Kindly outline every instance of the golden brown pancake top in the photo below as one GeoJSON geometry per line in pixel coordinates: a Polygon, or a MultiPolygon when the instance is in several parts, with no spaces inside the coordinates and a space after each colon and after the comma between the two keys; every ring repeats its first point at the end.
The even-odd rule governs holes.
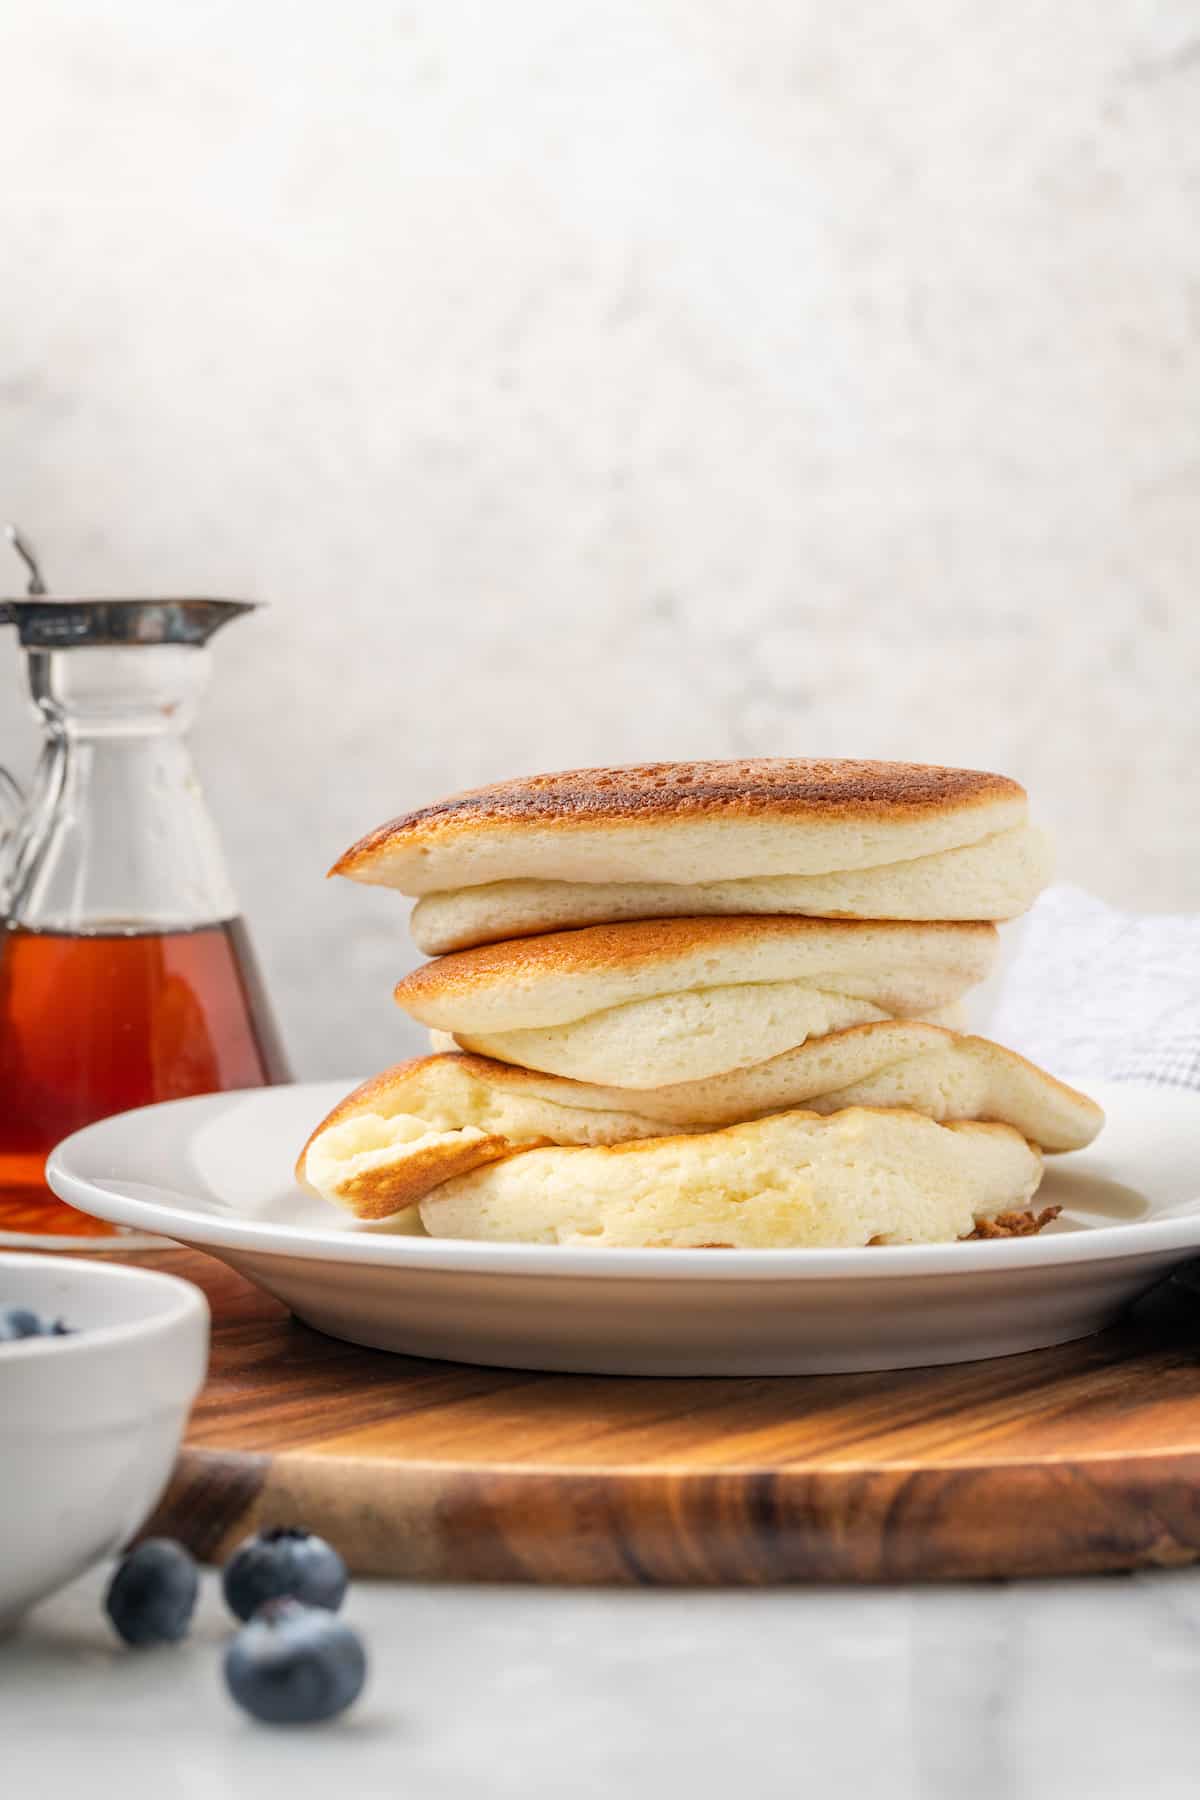
{"type": "Polygon", "coordinates": [[[346,875],[390,844],[443,841],[464,831],[492,825],[507,827],[609,823],[617,824],[756,817],[794,822],[917,817],[1025,796],[1020,783],[995,773],[898,762],[810,758],[747,758],[727,761],[667,762],[581,769],[522,777],[466,791],[393,819],[369,833],[344,853],[330,872],[346,875]]]}

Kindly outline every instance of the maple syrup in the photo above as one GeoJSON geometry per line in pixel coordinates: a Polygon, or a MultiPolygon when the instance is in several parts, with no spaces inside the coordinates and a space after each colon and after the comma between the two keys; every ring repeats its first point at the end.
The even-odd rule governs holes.
{"type": "Polygon", "coordinates": [[[0,1231],[97,1236],[114,1231],[53,1197],[42,1174],[47,1153],[63,1136],[100,1118],[151,1102],[289,1080],[287,1064],[262,990],[252,949],[241,919],[181,930],[71,933],[11,926],[0,930],[0,1231]]]}
{"type": "Polygon", "coordinates": [[[29,796],[0,768],[0,1204],[0,1247],[12,1233],[71,1238],[110,1231],[54,1198],[43,1179],[46,1155],[65,1135],[113,1113],[192,1095],[286,1081],[289,1076],[185,738],[212,666],[208,645],[215,633],[255,608],[245,601],[197,597],[51,597],[29,544],[10,526],[8,536],[29,577],[24,599],[0,599],[0,622],[16,626],[42,745],[29,796]]]}

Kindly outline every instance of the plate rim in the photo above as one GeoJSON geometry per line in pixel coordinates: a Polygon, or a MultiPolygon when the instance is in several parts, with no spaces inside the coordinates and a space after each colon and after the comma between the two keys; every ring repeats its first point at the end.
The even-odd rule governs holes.
{"type": "MultiPolygon", "coordinates": [[[[190,1212],[168,1204],[115,1193],[71,1164],[113,1126],[182,1109],[206,1110],[238,1100],[339,1087],[328,1079],[191,1096],[128,1110],[86,1126],[61,1141],[47,1159],[46,1180],[56,1194],[93,1215],[189,1245],[313,1261],[479,1275],[582,1279],[740,1282],[880,1280],[1025,1270],[1086,1262],[1120,1261],[1200,1247],[1200,1209],[1194,1214],[1047,1236],[928,1244],[830,1248],[730,1249],[625,1248],[487,1242],[413,1237],[368,1230],[324,1229],[190,1212]]],[[[1200,1117],[1200,1093],[1186,1087],[1141,1079],[1091,1083],[1107,1092],[1124,1090],[1186,1096],[1200,1117]]],[[[1196,1183],[1200,1202],[1200,1156],[1196,1183]]]]}

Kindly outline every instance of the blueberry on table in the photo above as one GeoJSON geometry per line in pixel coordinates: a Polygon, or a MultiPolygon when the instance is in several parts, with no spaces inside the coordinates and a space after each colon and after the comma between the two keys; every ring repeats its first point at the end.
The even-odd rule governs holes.
{"type": "Polygon", "coordinates": [[[309,1724],[331,1719],[346,1709],[361,1692],[366,1676],[366,1656],[357,1632],[326,1609],[305,1606],[290,1598],[267,1601],[249,1624],[242,1627],[227,1646],[223,1671],[230,1694],[239,1706],[259,1720],[273,1724],[309,1724]]]}
{"type": "Polygon", "coordinates": [[[127,1644],[139,1646],[182,1640],[189,1628],[198,1593],[198,1573],[193,1559],[181,1545],[169,1539],[147,1539],[124,1557],[118,1566],[106,1594],[105,1607],[116,1630],[127,1644]]]}
{"type": "Polygon", "coordinates": [[[235,1551],[223,1570],[223,1593],[230,1609],[240,1620],[249,1621],[266,1601],[287,1597],[306,1605],[337,1612],[347,1588],[347,1570],[339,1553],[321,1537],[299,1529],[281,1528],[260,1533],[244,1541],[235,1551]]]}

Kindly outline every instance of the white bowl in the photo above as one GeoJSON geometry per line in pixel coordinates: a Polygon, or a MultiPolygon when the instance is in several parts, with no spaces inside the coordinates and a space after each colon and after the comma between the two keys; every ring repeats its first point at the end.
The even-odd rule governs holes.
{"type": "Polygon", "coordinates": [[[191,1404],[204,1380],[207,1363],[209,1307],[199,1290],[183,1280],[155,1272],[71,1257],[0,1254],[0,1305],[25,1306],[74,1328],[71,1335],[0,1342],[0,1625],[10,1624],[24,1610],[127,1541],[147,1517],[167,1485],[191,1404]]]}

